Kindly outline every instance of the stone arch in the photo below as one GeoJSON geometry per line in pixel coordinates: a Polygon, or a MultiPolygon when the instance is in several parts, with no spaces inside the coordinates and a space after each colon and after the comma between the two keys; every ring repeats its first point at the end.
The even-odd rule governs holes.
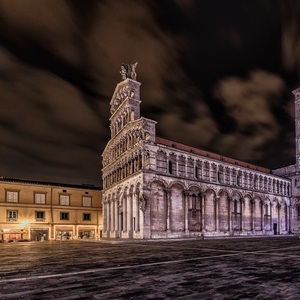
{"type": "Polygon", "coordinates": [[[151,190],[151,186],[153,183],[157,183],[163,185],[165,189],[166,188],[168,187],[168,185],[167,181],[163,180],[165,179],[159,178],[160,179],[155,178],[153,180],[149,181],[147,185],[147,189],[151,190]]]}
{"type": "Polygon", "coordinates": [[[192,192],[197,191],[201,192],[201,187],[198,185],[194,183],[191,184],[187,186],[187,190],[192,192]]]}
{"type": "Polygon", "coordinates": [[[168,188],[170,188],[170,189],[174,186],[181,186],[182,190],[186,189],[186,188],[185,184],[181,181],[176,181],[178,180],[174,181],[173,181],[169,183],[168,188]]]}
{"type": "Polygon", "coordinates": [[[150,229],[155,232],[156,231],[166,231],[167,227],[167,207],[166,188],[167,186],[163,180],[158,180],[156,179],[151,182],[149,187],[150,191],[150,229]]]}
{"type": "Polygon", "coordinates": [[[272,229],[272,225],[274,213],[274,208],[272,204],[272,201],[268,198],[270,197],[266,197],[263,202],[262,211],[263,211],[264,225],[264,230],[267,231],[271,231],[272,229]]]}
{"type": "Polygon", "coordinates": [[[188,186],[188,188],[185,194],[186,203],[187,215],[187,227],[190,232],[200,232],[201,229],[202,231],[202,211],[204,198],[203,200],[203,194],[200,186],[194,183],[193,183],[188,186]]]}
{"type": "Polygon", "coordinates": [[[218,209],[217,214],[218,218],[219,230],[222,232],[227,232],[229,229],[229,206],[229,192],[225,189],[221,189],[218,193],[218,197],[217,195],[218,201],[218,209]]]}
{"type": "Polygon", "coordinates": [[[252,195],[249,193],[245,193],[243,197],[244,199],[244,207],[243,214],[244,230],[249,232],[253,230],[252,226],[253,212],[253,203],[254,203],[252,195]]]}
{"type": "Polygon", "coordinates": [[[204,229],[207,231],[214,231],[216,230],[215,223],[215,204],[216,192],[211,188],[207,188],[204,193],[205,197],[204,198],[204,229]]]}
{"type": "Polygon", "coordinates": [[[170,217],[170,230],[173,231],[184,231],[185,227],[184,218],[185,208],[184,195],[183,193],[185,188],[183,184],[180,182],[172,182],[169,187],[170,195],[169,194],[170,199],[169,203],[170,205],[169,209],[170,217]]]}
{"type": "Polygon", "coordinates": [[[256,195],[253,198],[253,222],[254,230],[257,231],[262,231],[262,213],[263,201],[261,197],[262,196],[256,195]]]}
{"type": "Polygon", "coordinates": [[[282,198],[279,202],[279,234],[283,232],[287,232],[288,230],[288,225],[287,221],[288,217],[287,218],[288,212],[288,207],[286,201],[283,199],[282,198]]]}
{"type": "Polygon", "coordinates": [[[300,199],[296,199],[293,203],[291,207],[292,207],[292,218],[291,223],[293,227],[292,228],[293,233],[299,233],[300,231],[300,199]]]}

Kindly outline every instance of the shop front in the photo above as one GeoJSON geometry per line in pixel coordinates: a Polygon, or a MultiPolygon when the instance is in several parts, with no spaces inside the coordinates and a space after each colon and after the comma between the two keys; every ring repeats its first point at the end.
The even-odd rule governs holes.
{"type": "Polygon", "coordinates": [[[49,229],[47,228],[32,228],[31,231],[31,240],[34,241],[44,241],[49,240],[49,229]]]}
{"type": "Polygon", "coordinates": [[[78,239],[95,239],[95,233],[96,235],[95,227],[88,227],[82,226],[78,226],[78,239]]]}
{"type": "Polygon", "coordinates": [[[0,229],[0,236],[1,242],[15,242],[24,240],[28,239],[28,234],[27,230],[18,228],[4,228],[0,229]]]}
{"type": "Polygon", "coordinates": [[[65,226],[63,227],[55,226],[55,240],[59,240],[63,241],[72,240],[74,235],[74,227],[72,226],[65,226]]]}

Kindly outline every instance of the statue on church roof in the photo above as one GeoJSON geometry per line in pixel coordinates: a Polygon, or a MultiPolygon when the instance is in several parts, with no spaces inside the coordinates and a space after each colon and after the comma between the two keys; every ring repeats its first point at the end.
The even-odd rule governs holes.
{"type": "Polygon", "coordinates": [[[121,66],[121,70],[120,73],[121,75],[123,80],[127,79],[128,78],[135,80],[137,75],[135,70],[137,66],[138,62],[137,62],[133,64],[124,64],[124,62],[121,66]]]}

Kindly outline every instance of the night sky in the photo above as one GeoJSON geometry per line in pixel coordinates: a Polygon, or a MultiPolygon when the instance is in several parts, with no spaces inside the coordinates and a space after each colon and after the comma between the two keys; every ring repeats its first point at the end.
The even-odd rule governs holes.
{"type": "Polygon", "coordinates": [[[300,86],[300,1],[294,0],[201,0],[154,0],[150,1],[124,0],[96,1],[68,0],[0,0],[0,84],[1,98],[0,121],[0,176],[65,183],[101,185],[101,154],[110,136],[109,125],[110,110],[109,103],[117,83],[121,81],[120,64],[137,62],[137,80],[141,82],[141,115],[157,121],[157,135],[190,145],[272,169],[295,163],[294,126],[294,99],[291,91],[300,86]]]}

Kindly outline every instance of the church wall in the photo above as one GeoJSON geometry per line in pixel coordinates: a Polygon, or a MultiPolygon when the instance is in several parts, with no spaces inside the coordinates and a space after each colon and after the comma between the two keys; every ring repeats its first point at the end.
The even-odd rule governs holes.
{"type": "Polygon", "coordinates": [[[183,190],[181,186],[179,185],[173,185],[171,189],[171,199],[170,220],[171,224],[170,229],[172,231],[178,231],[183,232],[184,230],[184,207],[183,190]]]}
{"type": "MultiPolygon", "coordinates": [[[[177,143],[160,138],[156,138],[155,129],[155,121],[140,117],[139,83],[129,77],[118,85],[111,101],[111,138],[106,147],[103,154],[103,216],[104,220],[103,237],[112,238],[134,238],[139,239],[172,238],[200,238],[204,236],[259,235],[268,234],[287,234],[290,229],[290,180],[271,174],[270,170],[177,143]]],[[[291,220],[295,219],[294,211],[291,220]]]]}

